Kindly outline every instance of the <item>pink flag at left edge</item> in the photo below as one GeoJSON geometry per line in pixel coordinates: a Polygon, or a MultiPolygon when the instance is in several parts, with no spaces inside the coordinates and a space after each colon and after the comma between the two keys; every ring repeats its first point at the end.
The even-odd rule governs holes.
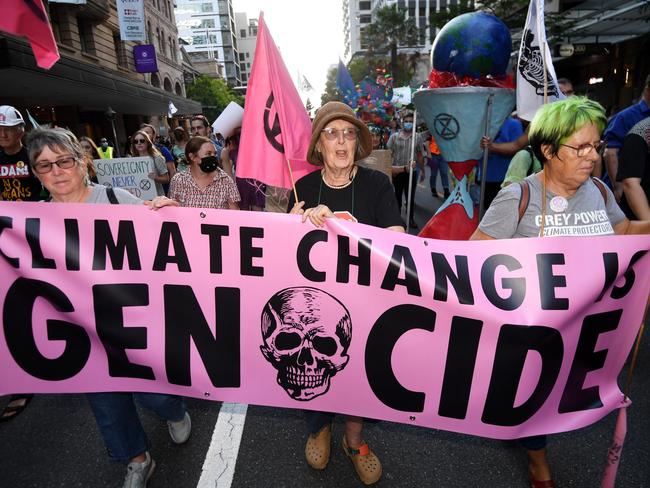
{"type": "Polygon", "coordinates": [[[25,37],[29,40],[38,66],[45,69],[50,69],[60,58],[57,46],[42,0],[1,0],[0,5],[0,30],[15,35],[25,37]]]}
{"type": "Polygon", "coordinates": [[[236,174],[241,178],[252,178],[272,186],[284,188],[292,188],[292,181],[287,162],[290,162],[294,181],[318,168],[306,162],[306,155],[311,135],[311,122],[277,48],[260,12],[258,24],[258,34],[254,59],[247,91],[236,174]]]}

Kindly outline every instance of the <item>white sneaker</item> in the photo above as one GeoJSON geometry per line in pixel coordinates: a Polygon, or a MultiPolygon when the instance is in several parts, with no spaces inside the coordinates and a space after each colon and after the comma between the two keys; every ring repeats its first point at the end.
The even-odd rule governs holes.
{"type": "Polygon", "coordinates": [[[151,457],[149,452],[145,452],[146,459],[143,463],[133,462],[129,463],[127,467],[127,473],[124,481],[123,488],[146,488],[147,483],[155,468],[155,462],[151,457]]]}
{"type": "Polygon", "coordinates": [[[173,442],[177,444],[182,444],[186,442],[189,438],[191,433],[191,420],[189,415],[186,411],[183,419],[177,422],[167,421],[168,426],[169,434],[173,442]]]}

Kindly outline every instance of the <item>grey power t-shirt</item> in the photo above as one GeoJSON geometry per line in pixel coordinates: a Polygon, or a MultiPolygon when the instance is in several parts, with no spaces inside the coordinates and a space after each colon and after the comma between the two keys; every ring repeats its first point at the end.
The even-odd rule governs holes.
{"type": "MultiPolygon", "coordinates": [[[[107,204],[111,203],[108,198],[106,191],[106,187],[102,185],[96,184],[92,186],[92,192],[86,200],[85,203],[107,204]]],[[[120,204],[141,204],[144,202],[127,191],[119,188],[113,188],[113,190],[117,199],[120,204]]]]}
{"type": "MultiPolygon", "coordinates": [[[[567,205],[563,211],[558,211],[551,208],[561,209],[562,205],[551,205],[551,200],[556,196],[547,189],[546,217],[543,236],[582,236],[609,235],[614,233],[613,227],[626,217],[615,201],[614,196],[607,186],[607,204],[596,184],[590,178],[570,197],[566,199],[567,205]]],[[[479,230],[496,239],[531,237],[539,236],[542,210],[542,183],[536,174],[525,178],[529,184],[530,194],[528,208],[519,222],[519,206],[521,195],[520,184],[514,183],[502,189],[489,207],[479,225],[479,230]]]]}

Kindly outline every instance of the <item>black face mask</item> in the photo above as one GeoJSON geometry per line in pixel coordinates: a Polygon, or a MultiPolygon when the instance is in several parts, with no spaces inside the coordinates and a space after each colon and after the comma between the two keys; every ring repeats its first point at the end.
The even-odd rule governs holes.
{"type": "Polygon", "coordinates": [[[210,173],[214,171],[218,168],[218,160],[216,156],[207,156],[202,158],[199,167],[204,173],[210,173]]]}

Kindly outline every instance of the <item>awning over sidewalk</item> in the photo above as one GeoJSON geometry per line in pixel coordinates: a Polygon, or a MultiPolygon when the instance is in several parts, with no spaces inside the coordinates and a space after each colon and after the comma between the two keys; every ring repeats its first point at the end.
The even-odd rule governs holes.
{"type": "Polygon", "coordinates": [[[17,104],[25,106],[34,105],[66,105],[79,106],[80,110],[90,110],[105,111],[109,106],[118,113],[141,115],[158,115],[167,113],[169,101],[173,103],[178,110],[177,115],[201,113],[201,104],[170,92],[152,86],[140,81],[135,81],[112,71],[68,57],[62,53],[59,61],[48,71],[36,67],[30,46],[26,43],[10,38],[0,38],[0,103],[4,103],[8,99],[12,99],[17,104]]]}

